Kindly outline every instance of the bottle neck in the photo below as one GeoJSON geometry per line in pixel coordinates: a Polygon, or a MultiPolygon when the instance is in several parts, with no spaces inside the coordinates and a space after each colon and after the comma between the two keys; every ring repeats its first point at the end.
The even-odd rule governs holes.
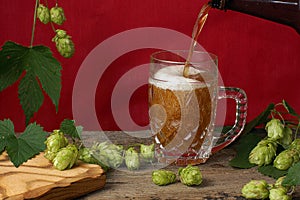
{"type": "Polygon", "coordinates": [[[232,10],[258,17],[272,21],[292,27],[300,34],[300,0],[211,0],[209,4],[212,8],[216,8],[222,10],[232,10]]]}
{"type": "Polygon", "coordinates": [[[246,7],[253,5],[256,5],[256,7],[260,5],[271,5],[273,6],[283,8],[281,7],[293,8],[291,9],[300,11],[300,0],[212,0],[208,3],[210,4],[212,8],[216,8],[221,10],[232,9],[239,7],[242,5],[243,5],[246,7]]]}

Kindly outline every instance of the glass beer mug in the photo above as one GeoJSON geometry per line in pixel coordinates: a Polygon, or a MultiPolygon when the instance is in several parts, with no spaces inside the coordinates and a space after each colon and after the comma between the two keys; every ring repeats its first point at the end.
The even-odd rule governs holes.
{"type": "Polygon", "coordinates": [[[162,163],[181,165],[196,164],[205,163],[212,153],[216,152],[228,145],[238,137],[242,131],[246,122],[247,106],[247,98],[245,92],[239,88],[218,86],[218,79],[217,56],[206,52],[195,51],[192,56],[188,67],[189,77],[183,76],[183,72],[189,51],[179,50],[177,51],[160,51],[151,55],[149,86],[149,107],[150,129],[156,146],[155,149],[156,158],[162,163]],[[215,132],[215,125],[217,105],[218,99],[229,98],[236,100],[236,118],[234,126],[227,133],[221,134],[215,132]]]}

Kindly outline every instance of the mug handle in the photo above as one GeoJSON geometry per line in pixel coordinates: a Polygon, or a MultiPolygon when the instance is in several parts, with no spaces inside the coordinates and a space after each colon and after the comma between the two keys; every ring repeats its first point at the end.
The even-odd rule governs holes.
{"type": "Polygon", "coordinates": [[[240,135],[243,130],[246,123],[247,109],[247,102],[248,102],[246,94],[243,89],[232,87],[225,87],[221,86],[220,88],[219,86],[219,91],[218,100],[226,98],[233,99],[235,100],[236,104],[236,116],[235,123],[230,130],[225,133],[223,133],[218,137],[216,138],[217,142],[213,147],[212,149],[212,153],[215,153],[220,150],[224,148],[230,144],[240,135]]]}

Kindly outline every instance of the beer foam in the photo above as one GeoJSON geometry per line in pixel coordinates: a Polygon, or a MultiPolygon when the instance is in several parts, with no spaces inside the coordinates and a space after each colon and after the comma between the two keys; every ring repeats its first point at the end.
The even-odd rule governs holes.
{"type": "MultiPolygon", "coordinates": [[[[170,66],[163,68],[159,70],[154,74],[152,78],[149,79],[149,83],[155,85],[155,86],[163,89],[178,90],[190,90],[192,89],[205,87],[207,86],[205,83],[198,81],[194,79],[184,77],[183,75],[184,65],[173,65],[175,66],[170,66]]],[[[190,75],[194,75],[202,72],[201,71],[201,70],[190,67],[189,69],[189,73],[190,75]]]]}

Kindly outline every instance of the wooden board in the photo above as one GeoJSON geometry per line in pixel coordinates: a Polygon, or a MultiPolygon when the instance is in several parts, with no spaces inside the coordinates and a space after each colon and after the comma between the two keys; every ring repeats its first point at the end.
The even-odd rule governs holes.
{"type": "Polygon", "coordinates": [[[58,200],[63,199],[70,199],[81,196],[90,192],[101,189],[105,184],[106,180],[106,176],[101,166],[82,163],[79,163],[71,169],[60,171],[54,168],[52,164],[41,154],[25,163],[18,168],[14,167],[12,163],[8,160],[8,156],[5,154],[0,155],[0,199],[16,200],[27,199],[54,199],[58,200]]]}

